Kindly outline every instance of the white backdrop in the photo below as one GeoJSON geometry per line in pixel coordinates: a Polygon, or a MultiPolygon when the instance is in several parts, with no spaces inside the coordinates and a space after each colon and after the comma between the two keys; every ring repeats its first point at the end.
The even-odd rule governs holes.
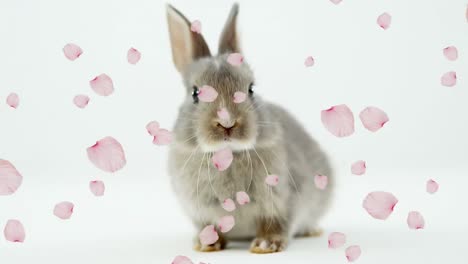
{"type": "MultiPolygon", "coordinates": [[[[23,184],[13,196],[0,196],[0,229],[8,219],[20,219],[25,226],[27,238],[23,245],[0,239],[0,261],[11,263],[29,263],[33,260],[53,263],[170,263],[175,255],[184,254],[198,260],[213,263],[254,263],[306,258],[309,262],[344,263],[343,249],[332,251],[326,248],[326,235],[334,230],[346,233],[350,244],[359,244],[364,251],[358,263],[410,262],[441,263],[449,260],[460,262],[467,247],[459,234],[468,235],[468,215],[461,202],[467,202],[468,150],[468,24],[465,17],[466,0],[360,1],[345,0],[337,6],[327,0],[305,1],[240,1],[239,25],[244,54],[256,73],[258,94],[289,109],[331,154],[339,174],[337,196],[333,209],[324,222],[325,236],[293,242],[287,252],[268,256],[254,256],[247,252],[247,245],[241,244],[221,253],[201,254],[191,250],[192,228],[177,204],[166,173],[167,148],[154,146],[144,127],[150,120],[158,120],[163,127],[171,128],[184,95],[180,78],[172,63],[163,1],[62,1],[2,0],[0,6],[0,158],[11,161],[24,176],[23,184]],[[113,136],[123,144],[128,162],[126,167],[113,175],[98,170],[87,160],[86,149],[104,136],[113,136]],[[355,112],[356,134],[341,140],[331,135],[321,124],[320,111],[344,102],[355,112]],[[369,191],[390,190],[401,200],[393,215],[385,222],[372,219],[361,207],[362,200],[369,191]],[[370,105],[383,108],[391,119],[377,134],[363,129],[357,116],[362,109],[370,105]],[[102,73],[108,74],[114,81],[115,93],[108,97],[101,97],[92,91],[87,82],[102,73]],[[75,202],[75,213],[69,221],[61,221],[52,214],[53,205],[64,200],[75,202]],[[406,227],[406,214],[412,210],[419,210],[426,219],[427,229],[415,232],[406,227]],[[75,62],[67,61],[62,52],[63,46],[70,42],[78,44],[85,52],[75,62]],[[95,179],[104,180],[107,189],[104,197],[96,198],[89,193],[88,182],[95,179]],[[365,176],[350,176],[349,165],[357,159],[367,160],[368,170],[365,176]],[[451,88],[441,86],[440,79],[444,72],[457,71],[458,84],[451,88]],[[390,28],[384,32],[376,23],[377,16],[385,11],[394,17],[390,28]],[[127,51],[131,46],[142,52],[142,59],[136,66],[126,62],[127,51]],[[71,101],[76,94],[87,94],[92,98],[86,109],[79,109],[71,101]],[[457,61],[449,61],[441,54],[444,47],[456,45],[460,55],[457,61]],[[431,196],[425,192],[425,182],[431,177],[440,183],[440,192],[431,196]],[[12,109],[3,102],[10,91],[20,95],[19,109],[12,109]],[[304,60],[309,54],[315,58],[315,66],[304,68],[304,60]]],[[[170,2],[192,20],[201,19],[203,33],[213,51],[232,1],[206,0],[170,2]]]]}

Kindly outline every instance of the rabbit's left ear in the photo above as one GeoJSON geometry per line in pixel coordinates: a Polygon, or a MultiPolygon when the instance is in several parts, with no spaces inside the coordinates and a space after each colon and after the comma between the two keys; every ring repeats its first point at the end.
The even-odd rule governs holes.
{"type": "Polygon", "coordinates": [[[239,10],[239,6],[236,2],[231,9],[231,11],[227,20],[220,38],[219,45],[218,54],[229,53],[241,53],[239,39],[237,31],[237,27],[236,23],[239,10]]]}

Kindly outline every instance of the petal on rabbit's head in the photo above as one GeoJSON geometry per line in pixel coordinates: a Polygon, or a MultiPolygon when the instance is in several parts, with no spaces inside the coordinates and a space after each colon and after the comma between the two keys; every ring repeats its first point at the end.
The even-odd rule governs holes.
{"type": "Polygon", "coordinates": [[[239,53],[232,53],[228,55],[227,60],[228,63],[234,66],[239,66],[243,63],[244,57],[239,53]]]}
{"type": "Polygon", "coordinates": [[[196,33],[201,34],[201,32],[202,26],[200,21],[198,20],[196,20],[191,23],[191,28],[190,26],[191,31],[196,33]]]}
{"type": "Polygon", "coordinates": [[[245,101],[247,97],[247,94],[243,92],[238,91],[234,93],[234,95],[233,102],[237,104],[241,103],[245,101]]]}

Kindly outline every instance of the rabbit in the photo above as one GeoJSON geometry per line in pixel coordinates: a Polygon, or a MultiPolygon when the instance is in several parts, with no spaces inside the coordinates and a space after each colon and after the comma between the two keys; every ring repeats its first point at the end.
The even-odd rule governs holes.
{"type": "Polygon", "coordinates": [[[300,123],[283,108],[263,100],[254,90],[255,81],[253,72],[245,61],[240,66],[232,65],[226,61],[230,53],[241,53],[236,22],[240,6],[236,3],[232,8],[221,35],[217,55],[212,55],[202,35],[191,30],[191,24],[185,16],[171,5],[167,5],[167,16],[173,61],[185,84],[186,95],[173,128],[173,141],[169,149],[168,167],[172,186],[180,203],[197,228],[194,249],[203,252],[223,250],[229,240],[252,240],[250,247],[251,253],[271,253],[283,251],[293,237],[320,235],[319,220],[330,206],[334,182],[330,160],[320,147],[308,134],[300,123]],[[236,223],[230,232],[222,233],[217,229],[220,238],[212,245],[202,245],[197,235],[208,225],[217,226],[217,220],[226,215],[233,215],[236,223]],[[211,160],[214,152],[225,148],[233,149],[233,162],[225,171],[217,171],[211,160]],[[243,205],[237,204],[237,209],[230,213],[223,209],[222,204],[228,197],[235,200],[236,192],[245,191],[250,196],[250,203],[243,205]],[[219,94],[213,102],[203,102],[198,99],[200,88],[205,85],[212,86],[219,94]],[[314,175],[328,175],[328,185],[323,191],[314,185],[314,175]],[[222,122],[216,114],[221,107],[229,112],[231,122],[222,122]],[[275,187],[265,184],[266,176],[271,174],[278,175],[280,180],[275,187]],[[246,93],[246,100],[241,103],[233,103],[233,94],[238,91],[246,93]]]}

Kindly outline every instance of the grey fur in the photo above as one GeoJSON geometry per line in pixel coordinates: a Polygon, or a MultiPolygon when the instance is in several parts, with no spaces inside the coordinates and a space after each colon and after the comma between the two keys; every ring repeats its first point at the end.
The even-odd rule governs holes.
{"type": "MultiPolygon", "coordinates": [[[[200,231],[206,224],[215,224],[220,217],[231,214],[235,217],[236,224],[232,230],[224,235],[228,239],[251,239],[257,236],[257,224],[259,219],[274,219],[280,223],[285,246],[287,240],[294,235],[315,231],[319,220],[329,207],[332,191],[334,186],[332,170],[328,159],[317,143],[308,134],[302,126],[285,110],[279,106],[264,101],[256,94],[240,104],[233,103],[233,94],[237,91],[248,93],[250,83],[254,82],[253,74],[246,62],[239,66],[233,66],[226,62],[227,53],[211,57],[195,58],[182,74],[187,91],[187,95],[179,110],[179,115],[174,128],[174,141],[170,148],[169,167],[172,184],[176,194],[185,210],[200,231]],[[216,110],[221,106],[227,108],[233,117],[242,120],[231,141],[226,141],[214,125],[217,119],[216,110]],[[226,171],[220,172],[212,165],[211,158],[214,151],[227,146],[234,148],[234,161],[226,171]],[[193,103],[191,92],[194,85],[198,86],[209,85],[215,88],[220,95],[213,103],[193,103]],[[227,198],[234,199],[238,191],[246,191],[252,200],[248,205],[240,206],[232,213],[228,213],[220,205],[227,198]],[[325,190],[316,189],[313,177],[318,174],[327,175],[330,182],[325,190]],[[266,174],[277,174],[280,178],[279,184],[273,188],[265,184],[266,174]]],[[[227,27],[236,28],[227,22],[224,33],[227,27]]],[[[237,43],[233,45],[219,45],[239,47],[237,43]]],[[[237,39],[237,36],[226,39],[237,39]]]]}

